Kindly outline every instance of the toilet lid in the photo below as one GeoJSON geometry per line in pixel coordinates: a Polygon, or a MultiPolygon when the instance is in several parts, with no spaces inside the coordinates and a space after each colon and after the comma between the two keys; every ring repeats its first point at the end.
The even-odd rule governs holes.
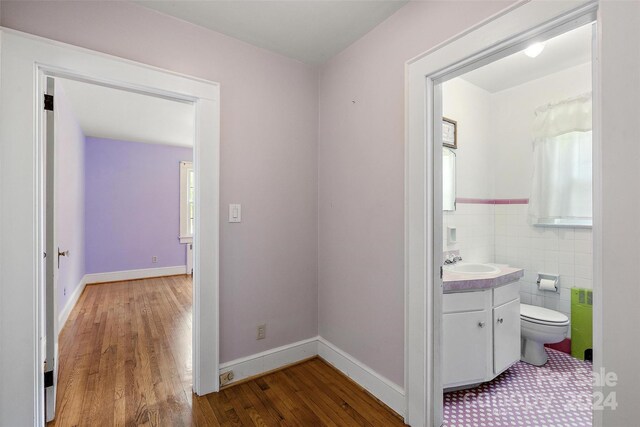
{"type": "Polygon", "coordinates": [[[560,312],[541,307],[525,304],[521,304],[520,309],[521,317],[525,318],[534,322],[537,321],[541,321],[547,323],[567,323],[569,320],[567,316],[560,312]]]}

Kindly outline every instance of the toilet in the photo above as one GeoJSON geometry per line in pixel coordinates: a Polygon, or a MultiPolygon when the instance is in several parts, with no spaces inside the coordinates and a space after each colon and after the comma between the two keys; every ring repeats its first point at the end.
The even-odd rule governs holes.
{"type": "Polygon", "coordinates": [[[521,361],[537,366],[543,366],[547,361],[547,355],[544,348],[544,344],[548,344],[560,342],[567,336],[570,322],[568,317],[562,313],[545,308],[526,304],[520,304],[521,330],[521,361]]]}

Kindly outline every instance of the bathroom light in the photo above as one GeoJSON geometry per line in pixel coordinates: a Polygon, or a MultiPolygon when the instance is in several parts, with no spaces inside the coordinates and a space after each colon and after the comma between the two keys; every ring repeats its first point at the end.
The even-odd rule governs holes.
{"type": "Polygon", "coordinates": [[[537,57],[544,49],[545,45],[542,43],[538,42],[531,45],[524,50],[524,52],[528,57],[533,58],[537,57]]]}

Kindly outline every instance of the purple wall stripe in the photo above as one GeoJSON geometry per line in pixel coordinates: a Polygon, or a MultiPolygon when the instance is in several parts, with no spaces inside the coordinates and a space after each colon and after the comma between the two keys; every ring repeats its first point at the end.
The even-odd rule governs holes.
{"type": "Polygon", "coordinates": [[[495,205],[500,204],[528,204],[530,200],[525,198],[521,199],[491,199],[469,198],[457,198],[455,203],[462,204],[491,204],[495,205]]]}

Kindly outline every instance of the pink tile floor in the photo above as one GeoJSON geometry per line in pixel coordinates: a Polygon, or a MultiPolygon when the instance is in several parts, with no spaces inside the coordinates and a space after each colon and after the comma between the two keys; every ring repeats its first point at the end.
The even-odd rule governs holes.
{"type": "Polygon", "coordinates": [[[578,360],[565,353],[550,349],[546,349],[550,359],[545,366],[539,368],[520,361],[492,381],[471,389],[445,393],[444,398],[444,425],[448,427],[499,427],[522,426],[567,427],[591,427],[592,375],[592,363],[578,360]]]}

